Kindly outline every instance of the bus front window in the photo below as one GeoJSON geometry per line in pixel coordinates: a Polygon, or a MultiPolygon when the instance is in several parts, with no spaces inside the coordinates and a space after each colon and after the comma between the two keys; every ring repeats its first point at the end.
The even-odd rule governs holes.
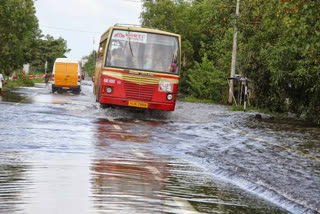
{"type": "Polygon", "coordinates": [[[179,73],[179,54],[178,38],[176,37],[158,34],[141,32],[118,30],[114,30],[109,45],[107,52],[106,66],[119,68],[141,70],[171,73],[179,73]]]}

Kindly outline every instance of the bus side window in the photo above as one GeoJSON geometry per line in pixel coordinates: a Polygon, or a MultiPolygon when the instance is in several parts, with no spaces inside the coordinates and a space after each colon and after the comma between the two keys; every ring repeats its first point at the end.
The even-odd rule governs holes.
{"type": "Polygon", "coordinates": [[[98,57],[100,57],[98,58],[103,57],[105,48],[106,40],[102,42],[101,42],[99,46],[98,53],[98,57]]]}
{"type": "Polygon", "coordinates": [[[103,54],[103,49],[100,45],[98,53],[98,57],[101,57],[103,54]]]}

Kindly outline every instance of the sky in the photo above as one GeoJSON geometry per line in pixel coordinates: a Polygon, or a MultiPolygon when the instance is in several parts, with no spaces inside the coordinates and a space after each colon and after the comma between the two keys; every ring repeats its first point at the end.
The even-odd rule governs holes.
{"type": "Polygon", "coordinates": [[[67,41],[67,47],[72,50],[67,55],[67,57],[79,60],[84,56],[89,55],[93,49],[97,50],[101,35],[111,26],[117,23],[126,24],[140,24],[140,14],[142,10],[142,5],[140,0],[35,0],[36,14],[39,21],[39,27],[44,35],[49,34],[57,40],[60,36],[67,41]]]}

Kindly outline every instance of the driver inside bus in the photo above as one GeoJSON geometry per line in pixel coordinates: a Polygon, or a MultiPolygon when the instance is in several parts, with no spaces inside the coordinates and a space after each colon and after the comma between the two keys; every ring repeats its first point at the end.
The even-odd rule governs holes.
{"type": "Polygon", "coordinates": [[[113,66],[117,67],[121,67],[125,66],[124,61],[125,63],[125,60],[122,54],[121,53],[121,49],[119,48],[112,50],[112,53],[110,61],[110,65],[113,66]]]}
{"type": "Polygon", "coordinates": [[[161,47],[160,49],[159,47],[157,52],[155,52],[154,63],[154,70],[156,71],[163,72],[167,72],[166,70],[166,66],[167,68],[163,55],[162,57],[163,51],[162,53],[161,47]]]}
{"type": "Polygon", "coordinates": [[[162,61],[158,58],[157,60],[156,58],[155,67],[155,71],[165,72],[164,71],[164,67],[162,61]]]}
{"type": "Polygon", "coordinates": [[[145,58],[145,62],[143,66],[143,69],[146,70],[152,70],[153,68],[153,59],[151,55],[149,53],[145,58]]]}

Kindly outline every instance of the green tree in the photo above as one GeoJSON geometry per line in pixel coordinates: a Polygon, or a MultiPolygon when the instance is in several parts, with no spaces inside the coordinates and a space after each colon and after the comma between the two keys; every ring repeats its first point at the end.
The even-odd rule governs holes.
{"type": "MultiPolygon", "coordinates": [[[[199,24],[201,32],[201,35],[198,39],[201,45],[198,54],[200,57],[207,56],[202,59],[202,65],[207,64],[207,60],[211,62],[214,69],[210,69],[204,65],[201,69],[208,69],[207,71],[199,70],[198,74],[199,76],[203,75],[208,78],[213,78],[213,79],[204,81],[204,86],[210,88],[206,90],[211,92],[207,96],[202,98],[210,99],[220,103],[225,103],[228,89],[226,78],[229,76],[231,63],[232,47],[233,25],[235,20],[234,13],[235,15],[234,1],[228,0],[200,0],[194,2],[193,7],[199,14],[199,24]],[[209,70],[210,73],[206,75],[209,70]]],[[[197,84],[193,81],[187,81],[189,89],[195,86],[191,84],[197,84]]],[[[191,70],[198,70],[199,63],[195,61],[195,65],[191,70]]],[[[197,95],[201,95],[200,90],[197,95]]],[[[192,77],[189,74],[188,78],[192,77]]]]}
{"type": "Polygon", "coordinates": [[[320,93],[320,67],[319,63],[320,55],[320,43],[319,39],[320,33],[320,1],[290,1],[284,0],[280,1],[274,0],[261,2],[256,0],[247,0],[243,1],[240,22],[240,31],[243,34],[240,38],[240,45],[241,55],[240,60],[242,72],[254,81],[255,101],[258,107],[264,107],[272,110],[281,112],[290,111],[299,115],[304,114],[320,124],[320,105],[319,101],[320,93]]]}
{"type": "Polygon", "coordinates": [[[202,59],[202,63],[196,62],[194,67],[188,71],[188,79],[187,81],[189,85],[188,91],[191,96],[196,98],[203,99],[210,99],[216,102],[221,102],[226,100],[226,92],[225,88],[227,87],[226,77],[227,79],[226,73],[220,70],[215,67],[213,62],[209,60],[206,54],[202,59]]]}
{"type": "Polygon", "coordinates": [[[40,35],[38,39],[35,42],[33,48],[32,47],[33,53],[31,59],[31,68],[29,68],[33,71],[42,72],[44,73],[45,69],[45,65],[47,61],[47,72],[51,72],[52,71],[54,62],[56,58],[60,58],[67,57],[64,55],[70,51],[71,50],[67,48],[67,41],[60,37],[58,39],[54,39],[52,36],[48,35],[44,36],[40,35]]]}
{"type": "Polygon", "coordinates": [[[0,66],[0,70],[8,76],[13,69],[21,68],[24,63],[28,62],[32,54],[31,52],[31,48],[38,32],[38,21],[35,15],[35,9],[34,5],[33,0],[0,0],[0,66]]]}

